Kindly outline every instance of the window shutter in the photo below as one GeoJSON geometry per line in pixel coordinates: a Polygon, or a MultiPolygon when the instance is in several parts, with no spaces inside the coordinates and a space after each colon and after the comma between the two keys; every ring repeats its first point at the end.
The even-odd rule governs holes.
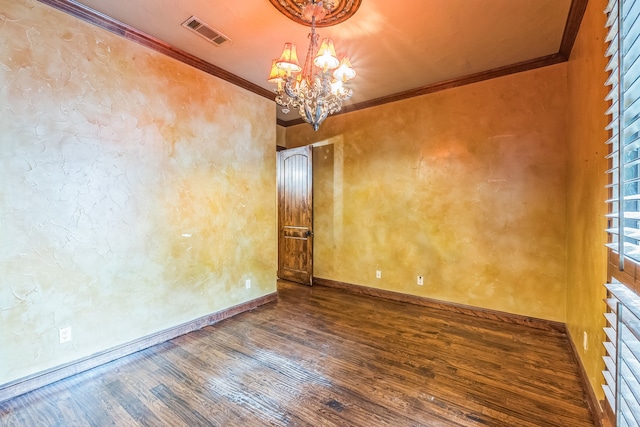
{"type": "Polygon", "coordinates": [[[640,59],[640,1],[630,0],[610,0],[606,10],[608,33],[606,40],[609,44],[607,51],[609,78],[606,83],[611,89],[606,99],[612,103],[608,111],[612,118],[607,128],[612,133],[608,142],[610,146],[609,193],[609,225],[607,230],[611,236],[608,246],[619,254],[620,268],[623,269],[625,256],[640,262],[640,59]]]}
{"type": "MultiPolygon", "coordinates": [[[[607,112],[611,119],[607,127],[611,136],[607,142],[610,146],[608,158],[610,167],[608,171],[609,177],[608,187],[609,191],[609,214],[607,215],[609,224],[607,231],[610,235],[608,247],[621,254],[623,253],[620,240],[619,201],[618,195],[619,191],[619,137],[619,77],[618,54],[620,45],[618,35],[618,0],[610,0],[605,11],[608,15],[606,25],[608,32],[605,41],[609,44],[606,54],[609,59],[606,69],[609,75],[606,85],[612,87],[606,98],[610,103],[610,107],[607,112]]],[[[620,256],[620,261],[622,266],[623,256],[620,256]]]]}
{"type": "Polygon", "coordinates": [[[606,399],[611,411],[615,413],[617,427],[634,426],[640,426],[640,297],[620,283],[607,284],[608,296],[606,301],[611,311],[605,315],[608,325],[605,329],[608,340],[605,344],[607,355],[604,359],[606,368],[603,373],[606,381],[604,388],[606,399]]]}
{"type": "MultiPolygon", "coordinates": [[[[606,38],[608,63],[606,69],[609,74],[606,84],[611,89],[606,98],[611,103],[608,111],[610,122],[607,128],[610,132],[609,145],[609,173],[608,226],[607,231],[610,235],[608,247],[617,254],[619,271],[625,271],[625,261],[633,281],[638,279],[636,274],[640,260],[640,0],[610,0],[606,8],[608,33],[606,38]]],[[[605,349],[604,392],[609,411],[614,414],[617,426],[640,426],[640,297],[624,284],[614,280],[607,285],[608,295],[606,302],[608,310],[605,316],[607,321],[605,349]]],[[[615,271],[609,275],[617,275],[615,271]]]]}

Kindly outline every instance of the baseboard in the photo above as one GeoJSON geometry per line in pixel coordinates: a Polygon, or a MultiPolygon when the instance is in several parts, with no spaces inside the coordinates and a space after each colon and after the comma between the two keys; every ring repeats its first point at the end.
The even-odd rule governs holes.
{"type": "Polygon", "coordinates": [[[601,402],[598,400],[592,387],[589,379],[572,336],[568,328],[567,329],[567,334],[571,349],[571,352],[576,363],[579,369],[579,372],[583,387],[587,395],[587,403],[591,412],[597,427],[607,427],[611,425],[605,421],[605,416],[601,402]]]}
{"type": "Polygon", "coordinates": [[[542,330],[554,331],[562,333],[566,333],[566,328],[564,323],[493,310],[449,302],[437,300],[429,298],[363,286],[314,277],[312,284],[322,286],[342,289],[350,292],[418,305],[446,311],[459,313],[482,318],[496,320],[514,324],[522,325],[542,330]]]}
{"type": "Polygon", "coordinates": [[[39,388],[98,366],[188,333],[216,323],[225,319],[256,308],[260,306],[277,300],[277,292],[269,294],[223,310],[204,316],[194,320],[141,338],[130,342],[60,366],[25,377],[0,386],[0,403],[39,388]]]}

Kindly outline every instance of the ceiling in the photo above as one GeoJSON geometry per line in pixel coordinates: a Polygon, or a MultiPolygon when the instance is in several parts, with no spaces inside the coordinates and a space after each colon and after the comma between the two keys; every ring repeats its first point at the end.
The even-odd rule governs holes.
{"type": "MultiPolygon", "coordinates": [[[[349,83],[355,94],[346,104],[371,105],[372,100],[389,99],[408,92],[419,94],[421,88],[528,61],[551,58],[550,63],[566,60],[567,52],[562,56],[563,34],[575,11],[571,0],[364,0],[353,17],[339,25],[317,29],[320,37],[333,37],[338,55],[348,53],[358,76],[349,83]]],[[[283,15],[267,0],[244,0],[231,2],[227,0],[79,0],[78,2],[170,45],[249,82],[250,89],[267,96],[274,86],[266,81],[272,59],[278,57],[285,41],[296,42],[301,63],[306,52],[309,28],[296,23],[283,15]],[[180,25],[193,15],[232,40],[218,47],[180,25]]],[[[282,124],[299,118],[294,110],[285,116],[278,108],[278,120],[282,124]]],[[[586,0],[574,0],[574,3],[586,4],[586,0]]]]}

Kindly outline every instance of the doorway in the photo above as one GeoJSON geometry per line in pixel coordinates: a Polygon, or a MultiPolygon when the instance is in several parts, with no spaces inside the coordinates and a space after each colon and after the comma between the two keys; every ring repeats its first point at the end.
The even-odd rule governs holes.
{"type": "Polygon", "coordinates": [[[312,146],[277,151],[278,232],[278,277],[287,280],[311,286],[313,281],[313,209],[312,146]]]}

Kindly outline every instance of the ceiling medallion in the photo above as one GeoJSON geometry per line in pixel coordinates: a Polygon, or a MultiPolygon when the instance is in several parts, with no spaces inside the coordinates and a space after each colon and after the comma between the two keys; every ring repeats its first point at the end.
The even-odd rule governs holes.
{"type": "MultiPolygon", "coordinates": [[[[326,27],[336,25],[347,20],[354,15],[360,6],[362,0],[336,0],[332,1],[326,1],[323,3],[331,3],[330,9],[323,18],[319,19],[315,22],[316,27],[326,27]]],[[[303,17],[306,2],[293,0],[269,0],[273,6],[283,14],[297,23],[311,27],[311,22],[303,17]]]]}

